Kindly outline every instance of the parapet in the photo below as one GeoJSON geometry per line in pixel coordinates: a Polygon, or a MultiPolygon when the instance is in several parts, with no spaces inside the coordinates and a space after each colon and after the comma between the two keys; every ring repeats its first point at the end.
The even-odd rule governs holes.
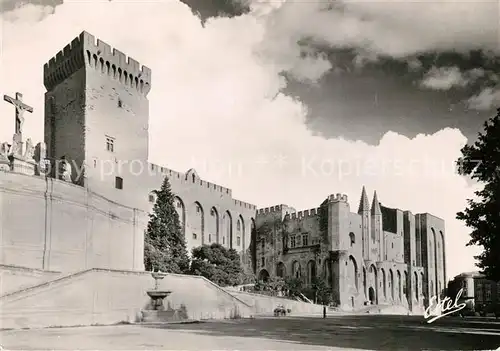
{"type": "MultiPolygon", "coordinates": [[[[189,171],[185,173],[180,172],[164,167],[151,163],[149,163],[149,171],[152,176],[159,176],[162,178],[168,176],[170,182],[173,183],[173,182],[182,184],[188,186],[194,185],[200,188],[200,189],[221,194],[225,196],[232,197],[232,190],[214,183],[209,182],[201,179],[194,173],[195,175],[194,179],[188,176],[189,171]]],[[[238,200],[232,199],[235,206],[244,208],[252,210],[256,210],[256,206],[252,204],[238,200]]]]}
{"type": "Polygon", "coordinates": [[[329,195],[328,198],[329,202],[348,202],[348,196],[344,194],[338,193],[334,195],[334,194],[329,195]]]}
{"type": "Polygon", "coordinates": [[[113,79],[119,80],[123,84],[136,89],[142,95],[147,96],[151,88],[151,69],[145,66],[141,66],[137,61],[116,49],[112,49],[110,45],[88,33],[84,31],[44,66],[44,83],[47,90],[49,91],[80,69],[85,65],[109,76],[113,79]]]}
{"type": "Polygon", "coordinates": [[[284,204],[279,204],[281,205],[277,205],[264,208],[257,209],[257,215],[261,215],[275,212],[279,212],[283,211],[290,212],[294,212],[296,211],[292,208],[284,204]]]}
{"type": "Polygon", "coordinates": [[[291,216],[292,219],[302,219],[315,216],[319,213],[320,209],[318,208],[314,208],[306,210],[305,210],[294,213],[291,216]]]}

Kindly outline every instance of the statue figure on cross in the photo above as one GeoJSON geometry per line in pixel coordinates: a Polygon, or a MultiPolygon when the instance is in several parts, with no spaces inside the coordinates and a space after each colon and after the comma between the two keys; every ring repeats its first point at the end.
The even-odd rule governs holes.
{"type": "Polygon", "coordinates": [[[22,132],[25,118],[24,117],[24,111],[31,113],[33,112],[33,107],[26,105],[22,100],[23,95],[17,91],[14,99],[8,95],[4,95],[4,101],[8,102],[15,106],[15,134],[21,136],[22,136],[22,132]]]}

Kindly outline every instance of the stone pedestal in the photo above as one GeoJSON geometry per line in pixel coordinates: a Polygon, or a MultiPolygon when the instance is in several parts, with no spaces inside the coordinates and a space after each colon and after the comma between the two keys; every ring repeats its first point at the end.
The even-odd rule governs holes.
{"type": "Polygon", "coordinates": [[[21,158],[23,157],[15,156],[11,156],[10,161],[10,167],[11,171],[18,173],[20,173],[32,176],[35,175],[36,163],[34,160],[28,160],[21,158]]]}
{"type": "Polygon", "coordinates": [[[169,306],[164,310],[145,310],[141,311],[142,313],[142,322],[147,323],[154,323],[175,322],[184,321],[188,320],[187,310],[182,307],[179,309],[174,309],[169,306]]]}

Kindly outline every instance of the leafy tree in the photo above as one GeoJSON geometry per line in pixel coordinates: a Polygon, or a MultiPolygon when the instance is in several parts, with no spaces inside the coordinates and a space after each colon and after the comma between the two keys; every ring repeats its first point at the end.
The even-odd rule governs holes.
{"type": "Polygon", "coordinates": [[[467,226],[472,229],[471,239],[466,246],[477,245],[483,247],[483,252],[475,257],[478,261],[477,265],[488,278],[495,281],[500,281],[500,162],[500,109],[497,109],[497,115],[484,123],[484,131],[480,133],[477,141],[472,145],[467,145],[462,148],[462,157],[457,161],[460,174],[469,176],[485,187],[475,193],[479,200],[468,199],[468,207],[462,212],[457,213],[457,219],[464,221],[467,226]]]}
{"type": "Polygon", "coordinates": [[[149,216],[149,221],[145,236],[145,266],[146,270],[159,270],[170,273],[187,273],[189,270],[189,258],[187,252],[186,244],[177,212],[174,205],[174,196],[167,176],[164,181],[160,190],[155,190],[156,200],[153,211],[149,216]]]}
{"type": "Polygon", "coordinates": [[[190,271],[191,274],[204,276],[204,277],[221,286],[235,286],[241,284],[244,273],[241,264],[240,257],[235,249],[225,249],[222,245],[214,243],[214,244],[197,247],[192,250],[192,259],[190,271]]]}
{"type": "Polygon", "coordinates": [[[254,290],[257,291],[267,291],[271,293],[273,295],[277,295],[281,290],[282,292],[285,286],[285,281],[283,278],[279,277],[271,277],[266,281],[258,281],[255,283],[254,290]]]}
{"type": "Polygon", "coordinates": [[[300,278],[292,277],[288,277],[285,279],[284,290],[287,290],[289,296],[293,297],[294,296],[298,296],[302,293],[303,287],[303,283],[301,279],[300,278]]]}
{"type": "Polygon", "coordinates": [[[315,297],[316,303],[324,305],[328,305],[333,301],[332,290],[326,283],[325,279],[324,279],[320,277],[314,277],[312,287],[315,292],[315,297]]]}

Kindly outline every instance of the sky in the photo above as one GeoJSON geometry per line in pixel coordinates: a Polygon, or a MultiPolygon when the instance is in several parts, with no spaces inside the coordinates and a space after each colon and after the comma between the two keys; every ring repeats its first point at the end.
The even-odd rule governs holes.
{"type": "MultiPolygon", "coordinates": [[[[356,212],[363,184],[371,197],[375,189],[383,206],[419,213],[427,212],[446,220],[447,277],[475,269],[473,256],[479,252],[477,248],[465,246],[469,239],[469,230],[454,218],[479,186],[456,174],[454,162],[460,155],[460,147],[473,140],[500,100],[497,72],[500,64],[500,49],[498,45],[499,6],[495,1],[469,2],[446,0],[440,2],[364,1],[243,1],[238,12],[226,0],[183,3],[176,0],[138,1],[26,1],[0,0],[2,7],[0,29],[0,93],[13,96],[17,90],[23,93],[25,102],[34,107],[34,113],[25,115],[24,135],[36,142],[43,140],[43,64],[83,31],[87,31],[152,69],[152,89],[150,93],[150,161],[180,171],[194,167],[202,178],[233,189],[233,197],[263,207],[278,204],[287,204],[299,210],[317,207],[330,194],[347,193],[352,212],[356,212]]],[[[14,128],[13,107],[6,103],[0,103],[0,140],[11,140],[14,128]]]]}

